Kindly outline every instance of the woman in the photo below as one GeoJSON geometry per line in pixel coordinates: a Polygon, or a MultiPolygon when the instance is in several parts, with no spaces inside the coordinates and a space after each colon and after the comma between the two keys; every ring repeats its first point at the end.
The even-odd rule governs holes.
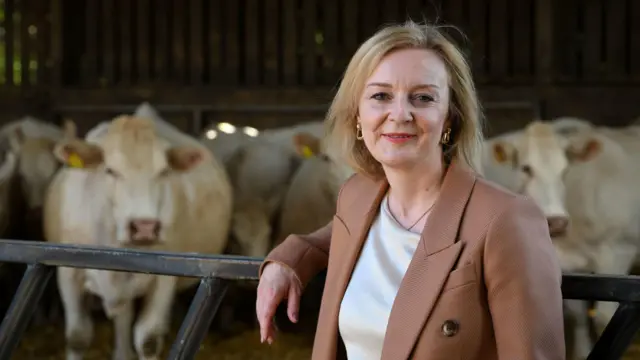
{"type": "Polygon", "coordinates": [[[497,187],[478,176],[474,170],[482,138],[480,109],[470,70],[460,51],[434,26],[411,23],[384,28],[360,46],[350,62],[328,114],[328,149],[335,149],[357,172],[342,185],[333,221],[310,235],[291,235],[268,255],[261,268],[256,308],[263,341],[273,342],[272,318],[279,302],[288,297],[288,318],[296,322],[300,293],[313,276],[327,268],[326,281],[313,349],[313,360],[345,359],[497,360],[561,359],[565,357],[560,270],[544,215],[532,201],[497,187]]]}

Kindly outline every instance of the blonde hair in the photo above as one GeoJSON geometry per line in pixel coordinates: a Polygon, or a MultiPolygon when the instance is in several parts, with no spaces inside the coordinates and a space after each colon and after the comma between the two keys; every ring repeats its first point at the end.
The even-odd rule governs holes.
{"type": "Polygon", "coordinates": [[[350,61],[326,117],[326,137],[324,145],[328,152],[344,161],[356,171],[375,178],[384,176],[381,164],[373,158],[363,142],[356,139],[356,120],[359,101],[367,79],[373,72],[384,56],[395,50],[415,48],[435,51],[444,62],[449,76],[450,97],[449,116],[451,130],[449,143],[442,145],[446,163],[454,159],[476,171],[481,171],[478,163],[483,137],[483,117],[470,68],[463,54],[457,47],[441,30],[438,26],[408,21],[404,24],[387,26],[377,32],[360,46],[350,61]]]}

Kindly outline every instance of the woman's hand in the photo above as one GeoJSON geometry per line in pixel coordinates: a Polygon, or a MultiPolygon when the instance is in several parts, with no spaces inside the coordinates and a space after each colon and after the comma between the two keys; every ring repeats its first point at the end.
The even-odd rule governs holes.
{"type": "Polygon", "coordinates": [[[273,318],[280,302],[287,297],[288,305],[287,311],[289,319],[293,322],[297,324],[300,299],[302,290],[301,285],[292,269],[277,263],[271,262],[264,267],[257,289],[256,313],[260,326],[261,342],[267,341],[271,345],[275,332],[273,324],[273,318]]]}

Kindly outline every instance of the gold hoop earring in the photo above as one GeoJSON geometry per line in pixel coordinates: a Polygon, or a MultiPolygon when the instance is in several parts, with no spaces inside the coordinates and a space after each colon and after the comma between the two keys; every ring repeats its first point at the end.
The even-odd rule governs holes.
{"type": "Polygon", "coordinates": [[[447,128],[447,129],[443,134],[441,138],[441,144],[448,144],[450,140],[451,128],[447,128]]]}
{"type": "Polygon", "coordinates": [[[363,138],[363,136],[360,124],[357,124],[356,129],[356,139],[358,140],[362,140],[363,138]]]}

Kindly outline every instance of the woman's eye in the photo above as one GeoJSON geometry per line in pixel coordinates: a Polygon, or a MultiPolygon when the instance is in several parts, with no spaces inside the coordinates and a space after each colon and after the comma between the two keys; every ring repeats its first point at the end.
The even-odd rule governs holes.
{"type": "Polygon", "coordinates": [[[381,100],[386,100],[390,97],[387,94],[383,93],[377,93],[371,96],[372,99],[383,101],[381,100]]]}
{"type": "Polygon", "coordinates": [[[417,100],[423,102],[430,102],[434,101],[434,100],[433,96],[425,94],[420,94],[413,97],[417,100]]]}

